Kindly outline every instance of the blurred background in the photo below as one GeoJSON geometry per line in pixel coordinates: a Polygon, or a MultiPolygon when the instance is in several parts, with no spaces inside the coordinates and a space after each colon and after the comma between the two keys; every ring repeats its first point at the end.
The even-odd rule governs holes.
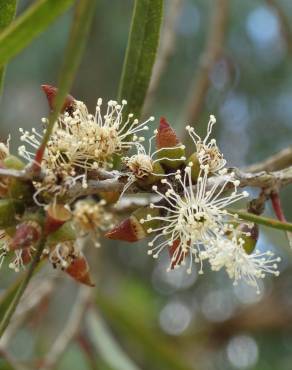
{"type": "MultiPolygon", "coordinates": [[[[245,285],[234,286],[224,273],[211,273],[207,269],[204,275],[198,276],[195,265],[191,275],[187,275],[183,268],[167,274],[168,255],[155,262],[147,255],[146,244],[110,243],[102,239],[102,248],[97,250],[89,246],[90,263],[96,285],[93,293],[96,306],[86,317],[76,338],[69,346],[54,369],[148,370],[210,370],[217,369],[292,370],[292,257],[284,232],[262,228],[258,248],[272,250],[282,257],[280,278],[265,279],[260,295],[245,285]]],[[[243,167],[260,161],[286,147],[291,146],[292,124],[292,0],[165,0],[165,16],[157,65],[143,115],[165,116],[183,137],[185,124],[194,124],[200,134],[204,134],[209,114],[217,116],[216,136],[223,153],[232,166],[243,167]]],[[[0,134],[2,141],[11,133],[11,149],[16,152],[18,144],[18,128],[40,127],[42,117],[48,114],[47,102],[40,88],[41,83],[56,84],[72,13],[68,12],[11,62],[7,71],[4,93],[0,106],[0,134]]],[[[15,316],[16,329],[12,326],[5,341],[13,356],[33,367],[49,350],[71,315],[76,296],[84,294],[74,282],[48,268],[41,272],[26,296],[28,314],[15,316]]],[[[130,0],[99,1],[87,49],[71,94],[88,105],[93,112],[97,98],[115,99],[126,46],[133,4],[130,0]]],[[[290,187],[281,193],[285,214],[292,221],[292,200],[290,187]]],[[[1,272],[0,288],[4,290],[16,277],[5,265],[1,272]]],[[[20,0],[18,13],[22,12],[33,1],[20,0]]],[[[267,214],[273,215],[267,203],[267,214]]]]}

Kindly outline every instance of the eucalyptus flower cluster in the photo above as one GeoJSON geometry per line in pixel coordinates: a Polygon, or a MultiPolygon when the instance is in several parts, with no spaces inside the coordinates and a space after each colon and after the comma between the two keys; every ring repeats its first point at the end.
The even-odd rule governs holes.
{"type": "MultiPolygon", "coordinates": [[[[199,272],[203,273],[206,262],[214,272],[224,269],[235,285],[241,279],[258,289],[258,281],[268,273],[278,275],[278,258],[271,252],[260,252],[256,250],[258,235],[258,226],[244,222],[228,208],[233,204],[248,197],[247,191],[240,191],[240,183],[233,172],[229,170],[225,159],[212,135],[212,130],[216,120],[214,116],[210,116],[205,137],[201,138],[192,127],[187,126],[186,130],[193,143],[190,153],[165,118],[161,118],[157,128],[152,117],[141,123],[131,114],[125,114],[126,101],[118,102],[111,100],[104,106],[102,99],[98,99],[94,114],[90,113],[84,103],[68,96],[57,120],[40,162],[38,176],[31,178],[0,176],[0,216],[9,215],[0,222],[0,265],[9,257],[9,267],[17,271],[26,266],[33,258],[39,244],[46,237],[41,257],[50,262],[54,268],[59,268],[81,283],[93,285],[89,272],[89,267],[83,248],[84,240],[91,239],[96,246],[100,246],[103,233],[106,238],[134,242],[148,238],[148,254],[156,258],[166,251],[169,255],[168,271],[187,265],[186,272],[191,274],[193,264],[199,264],[199,272]],[[137,209],[125,220],[119,221],[114,206],[132,189],[139,193],[148,193],[155,201],[137,209]],[[100,172],[114,173],[113,168],[117,169],[117,163],[120,163],[118,181],[121,186],[114,191],[107,189],[93,191],[90,186],[93,181],[99,181],[100,172]],[[75,188],[80,189],[71,199],[68,194],[75,188]],[[147,131],[152,133],[145,137],[147,131]]],[[[28,164],[10,153],[9,143],[0,143],[0,167],[8,170],[25,171],[36,163],[35,154],[40,147],[48,122],[48,118],[42,118],[43,130],[34,129],[30,132],[20,129],[22,144],[19,149],[19,154],[28,164]]],[[[49,104],[52,109],[57,90],[49,85],[43,85],[49,104]]]]}

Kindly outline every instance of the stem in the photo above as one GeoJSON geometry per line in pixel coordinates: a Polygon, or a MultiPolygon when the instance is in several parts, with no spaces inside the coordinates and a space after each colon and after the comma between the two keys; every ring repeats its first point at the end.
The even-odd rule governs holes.
{"type": "MultiPolygon", "coordinates": [[[[280,197],[278,192],[272,192],[270,196],[271,201],[274,211],[276,215],[279,220],[285,223],[287,223],[287,221],[282,208],[280,197]]],[[[287,230],[286,234],[290,247],[292,247],[292,233],[288,231],[287,230]]]]}
{"type": "Polygon", "coordinates": [[[282,222],[287,222],[287,221],[283,212],[279,196],[279,194],[275,192],[272,192],[270,196],[273,208],[276,215],[279,221],[280,220],[282,222]]]}
{"type": "Polygon", "coordinates": [[[9,324],[11,318],[16,309],[21,298],[38,264],[45,245],[46,238],[42,237],[39,242],[36,253],[33,260],[30,265],[29,270],[28,270],[24,279],[21,283],[13,299],[4,315],[3,319],[0,324],[0,338],[1,338],[9,324]]]}
{"type": "Polygon", "coordinates": [[[288,231],[292,231],[292,223],[284,222],[279,221],[274,219],[256,215],[245,211],[237,210],[233,209],[229,209],[227,210],[231,213],[236,214],[241,218],[245,220],[249,221],[269,227],[281,230],[288,231]]]}

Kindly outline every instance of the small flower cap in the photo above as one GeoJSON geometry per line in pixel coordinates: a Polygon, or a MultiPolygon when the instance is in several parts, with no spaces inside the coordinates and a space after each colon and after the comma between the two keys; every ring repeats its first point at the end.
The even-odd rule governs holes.
{"type": "Polygon", "coordinates": [[[88,263],[86,259],[83,255],[80,255],[73,260],[69,266],[65,271],[71,277],[78,282],[91,287],[94,287],[95,285],[92,281],[89,272],[89,267],[88,263]]]}
{"type": "Polygon", "coordinates": [[[152,221],[152,217],[158,216],[159,212],[157,209],[153,209],[149,207],[143,207],[138,209],[128,218],[123,221],[111,230],[104,235],[110,239],[126,241],[130,242],[134,242],[146,238],[150,232],[150,230],[158,225],[158,221],[156,219],[152,221]]]}
{"type": "Polygon", "coordinates": [[[157,154],[157,158],[160,159],[160,163],[167,168],[175,169],[181,166],[185,159],[185,148],[182,144],[177,136],[175,131],[171,127],[164,117],[161,117],[159,126],[157,131],[156,140],[157,154]]]}
{"type": "Polygon", "coordinates": [[[156,141],[156,145],[157,149],[167,148],[170,147],[174,147],[180,144],[180,141],[175,132],[167,121],[166,118],[162,117],[160,119],[160,123],[157,132],[156,141]]]}
{"type": "MultiPolygon", "coordinates": [[[[46,95],[50,109],[53,110],[54,106],[54,100],[57,94],[58,90],[57,88],[50,85],[44,84],[45,85],[41,85],[41,86],[43,90],[46,95]]],[[[62,108],[62,113],[67,110],[73,107],[75,100],[72,95],[67,95],[64,104],[62,108]]]]}
{"type": "Polygon", "coordinates": [[[132,215],[128,218],[124,220],[119,224],[116,226],[111,230],[105,234],[105,237],[110,239],[131,242],[135,242],[142,239],[147,236],[144,230],[144,229],[137,219],[137,218],[132,215]]]}

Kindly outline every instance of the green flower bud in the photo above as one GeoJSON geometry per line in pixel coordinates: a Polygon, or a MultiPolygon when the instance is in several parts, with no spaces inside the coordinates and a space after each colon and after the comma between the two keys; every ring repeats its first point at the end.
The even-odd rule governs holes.
{"type": "MultiPolygon", "coordinates": [[[[23,200],[28,203],[32,202],[33,192],[34,194],[34,189],[30,181],[21,180],[16,178],[9,178],[7,186],[8,188],[8,196],[14,199],[23,200]]],[[[26,166],[20,159],[13,155],[9,155],[9,156],[5,158],[3,162],[5,167],[8,169],[21,170],[26,166]]]]}
{"type": "Polygon", "coordinates": [[[198,176],[199,178],[200,168],[200,163],[198,158],[197,153],[193,153],[188,159],[186,162],[187,165],[191,164],[191,177],[194,182],[197,182],[198,176]]]}
{"type": "Polygon", "coordinates": [[[24,205],[23,202],[12,199],[0,199],[0,229],[5,229],[10,227],[16,224],[19,220],[19,216],[23,213],[24,209],[24,205]]]}

